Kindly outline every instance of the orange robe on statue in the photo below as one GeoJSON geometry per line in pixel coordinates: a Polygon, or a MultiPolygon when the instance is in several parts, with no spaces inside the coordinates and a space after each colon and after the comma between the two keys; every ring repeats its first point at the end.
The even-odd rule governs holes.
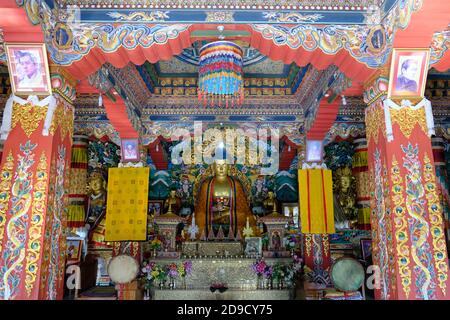
{"type": "MultiPolygon", "coordinates": [[[[243,229],[246,225],[247,217],[249,218],[249,223],[255,233],[256,220],[247,203],[244,189],[239,181],[229,176],[228,180],[230,184],[230,195],[229,204],[230,210],[229,223],[222,225],[226,238],[228,235],[230,225],[233,229],[234,233],[234,239],[237,235],[237,231],[239,230],[242,237],[243,229]]],[[[212,221],[214,213],[213,208],[215,203],[214,194],[215,177],[211,177],[202,183],[198,195],[198,200],[195,207],[195,222],[199,229],[197,236],[199,240],[203,231],[206,237],[209,233],[212,226],[212,221]]],[[[217,234],[217,226],[215,223],[214,230],[215,234],[217,234]]],[[[192,224],[192,218],[190,218],[188,224],[192,224]]]]}

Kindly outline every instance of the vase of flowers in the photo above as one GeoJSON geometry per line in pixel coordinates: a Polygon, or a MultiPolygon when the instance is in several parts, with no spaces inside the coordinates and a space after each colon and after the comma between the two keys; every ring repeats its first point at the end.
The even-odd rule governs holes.
{"type": "Polygon", "coordinates": [[[160,289],[164,289],[166,281],[167,281],[167,274],[166,270],[162,267],[158,265],[156,270],[155,271],[156,279],[158,280],[159,286],[160,289]]]}
{"type": "Polygon", "coordinates": [[[272,281],[273,267],[268,265],[267,264],[263,274],[265,279],[265,288],[269,290],[272,289],[272,281]]]}
{"type": "Polygon", "coordinates": [[[155,259],[157,255],[157,251],[161,250],[162,242],[158,237],[155,237],[150,243],[150,249],[151,249],[153,253],[153,257],[155,257],[155,259]]]}
{"type": "Polygon", "coordinates": [[[150,291],[154,283],[154,279],[151,273],[154,267],[155,263],[153,262],[144,262],[141,270],[142,274],[141,280],[143,281],[144,295],[144,300],[149,300],[150,298],[150,291]]]}
{"type": "Polygon", "coordinates": [[[166,266],[167,274],[169,278],[169,289],[175,289],[175,280],[178,276],[179,274],[177,265],[174,263],[172,263],[166,266]]]}
{"type": "Polygon", "coordinates": [[[264,288],[263,283],[263,276],[267,266],[266,262],[264,260],[260,259],[253,263],[251,267],[253,272],[257,275],[258,279],[257,280],[257,287],[258,289],[262,289],[264,288]]]}
{"type": "Polygon", "coordinates": [[[280,280],[284,278],[285,274],[284,266],[279,263],[276,263],[273,267],[272,279],[274,280],[276,284],[276,288],[279,289],[280,287],[280,280]]]}
{"type": "Polygon", "coordinates": [[[186,276],[191,274],[192,270],[192,262],[190,261],[184,261],[178,268],[178,273],[182,281],[182,285],[183,289],[187,289],[186,282],[186,276]]]}

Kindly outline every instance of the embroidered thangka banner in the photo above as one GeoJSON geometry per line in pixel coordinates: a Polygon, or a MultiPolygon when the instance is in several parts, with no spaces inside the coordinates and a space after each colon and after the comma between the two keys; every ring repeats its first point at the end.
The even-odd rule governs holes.
{"type": "Polygon", "coordinates": [[[332,175],[331,170],[316,169],[298,170],[299,189],[300,211],[302,233],[323,234],[330,234],[335,233],[334,220],[334,209],[332,183],[332,175]]]}
{"type": "Polygon", "coordinates": [[[108,174],[107,210],[106,215],[106,230],[105,241],[144,241],[147,237],[147,218],[148,196],[149,168],[110,168],[108,174]]]}

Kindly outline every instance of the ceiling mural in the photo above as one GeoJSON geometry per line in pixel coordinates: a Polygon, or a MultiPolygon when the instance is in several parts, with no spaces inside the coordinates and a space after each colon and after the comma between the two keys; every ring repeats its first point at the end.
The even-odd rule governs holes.
{"type": "Polygon", "coordinates": [[[176,4],[169,0],[149,1],[123,1],[109,0],[65,1],[46,0],[42,2],[26,0],[20,2],[25,8],[30,19],[34,23],[43,22],[46,27],[44,31],[51,58],[57,63],[63,65],[70,65],[82,59],[92,48],[97,47],[104,52],[114,52],[120,47],[131,50],[137,47],[147,48],[173,40],[188,32],[194,37],[208,38],[207,35],[196,35],[195,32],[215,32],[217,31],[191,28],[194,23],[228,23],[245,24],[251,28],[245,28],[226,30],[230,35],[221,34],[228,39],[239,40],[246,37],[262,37],[273,42],[276,46],[287,45],[290,49],[302,48],[308,51],[319,49],[324,53],[333,54],[342,49],[346,51],[354,58],[370,68],[376,68],[385,63],[390,53],[395,30],[408,26],[412,13],[420,9],[423,0],[413,0],[397,1],[393,0],[355,1],[346,0],[332,1],[290,2],[242,1],[237,5],[234,0],[229,3],[222,1],[217,11],[221,13],[225,10],[228,14],[219,15],[220,19],[209,21],[214,5],[205,0],[197,0],[176,4]],[[66,8],[67,4],[75,7],[66,8]]]}
{"type": "Polygon", "coordinates": [[[177,57],[175,57],[170,60],[164,61],[160,61],[155,65],[160,77],[161,76],[171,76],[178,75],[191,76],[195,76],[198,72],[198,67],[193,64],[187,63],[177,57]]]}
{"type": "MultiPolygon", "coordinates": [[[[258,50],[251,48],[247,42],[240,41],[236,41],[236,43],[242,47],[244,52],[244,88],[246,96],[279,96],[294,95],[303,79],[304,75],[310,67],[309,65],[305,67],[301,68],[294,63],[287,65],[280,61],[274,61],[267,57],[261,54],[258,50]]],[[[147,61],[142,65],[136,67],[139,74],[148,90],[155,95],[168,96],[197,96],[198,76],[198,53],[201,46],[209,42],[201,41],[196,41],[191,47],[184,49],[182,53],[169,60],[162,60],[154,64],[147,61]]]]}
{"type": "MultiPolygon", "coordinates": [[[[105,7],[112,7],[112,6],[137,8],[142,7],[148,7],[152,6],[157,7],[164,6],[169,8],[174,7],[184,7],[197,6],[201,8],[208,7],[219,7],[219,4],[214,4],[207,0],[187,0],[182,3],[175,3],[169,0],[142,0],[140,1],[130,0],[57,0],[58,4],[64,7],[70,5],[96,6],[105,7]]],[[[384,3],[390,1],[382,0],[341,0],[337,1],[333,0],[280,0],[276,2],[276,6],[280,7],[283,6],[295,9],[310,8],[320,10],[336,10],[341,7],[356,10],[363,10],[371,5],[376,5],[380,6],[384,3]]],[[[249,5],[254,6],[259,9],[266,7],[274,6],[274,3],[261,0],[244,0],[234,5],[238,8],[249,5]]],[[[49,4],[53,4],[54,0],[45,0],[49,4]]],[[[228,1],[223,1],[221,6],[226,6],[228,1]]]]}
{"type": "MultiPolygon", "coordinates": [[[[281,61],[274,61],[268,58],[257,50],[251,47],[248,42],[240,41],[233,41],[243,49],[243,57],[244,77],[275,77],[286,78],[291,69],[291,65],[286,65],[281,61]]],[[[190,48],[184,49],[181,54],[169,60],[158,61],[155,65],[159,77],[172,77],[176,76],[181,77],[198,77],[198,72],[199,52],[202,46],[210,42],[210,41],[202,40],[204,41],[195,41],[190,48]]]]}

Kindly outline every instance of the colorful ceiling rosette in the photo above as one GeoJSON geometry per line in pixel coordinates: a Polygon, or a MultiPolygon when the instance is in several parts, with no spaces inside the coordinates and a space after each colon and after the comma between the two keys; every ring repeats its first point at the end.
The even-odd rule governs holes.
{"type": "Polygon", "coordinates": [[[227,41],[215,41],[204,46],[200,49],[199,72],[198,98],[205,106],[209,103],[211,107],[216,104],[220,107],[223,103],[227,108],[236,104],[241,105],[244,97],[243,70],[243,52],[241,48],[233,42],[227,41]]]}

